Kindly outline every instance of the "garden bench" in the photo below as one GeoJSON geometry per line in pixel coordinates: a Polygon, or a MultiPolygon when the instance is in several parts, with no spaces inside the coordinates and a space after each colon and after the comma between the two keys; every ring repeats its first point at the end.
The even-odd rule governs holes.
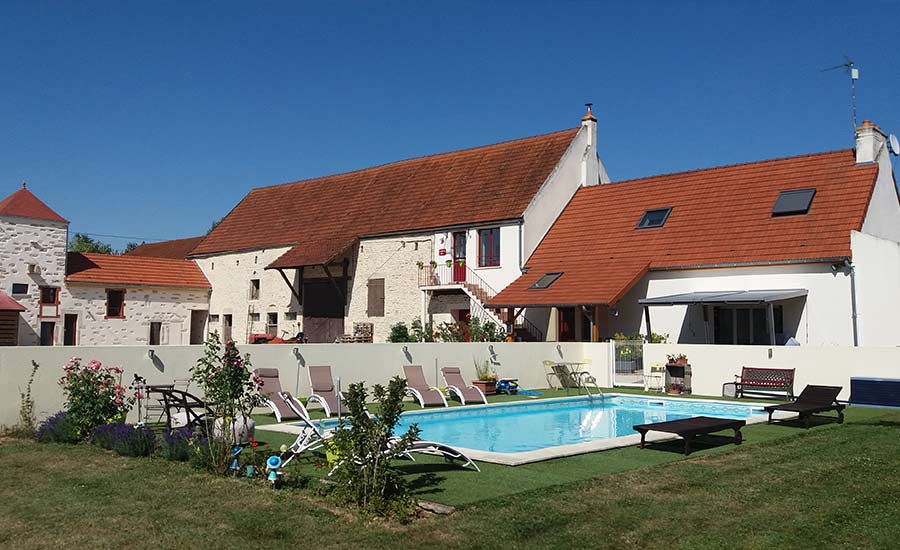
{"type": "Polygon", "coordinates": [[[791,368],[772,368],[752,367],[744,366],[741,375],[735,375],[735,388],[737,397],[743,397],[747,390],[757,393],[765,393],[773,391],[784,391],[791,400],[794,396],[793,389],[795,369],[791,368]]]}
{"type": "Polygon", "coordinates": [[[647,431],[656,431],[675,434],[684,439],[684,454],[689,455],[691,448],[691,443],[695,436],[709,434],[729,429],[734,429],[734,443],[739,446],[742,442],[741,428],[746,425],[746,421],[740,420],[700,416],[698,417],[633,426],[633,429],[641,434],[640,448],[644,448],[647,431]]]}

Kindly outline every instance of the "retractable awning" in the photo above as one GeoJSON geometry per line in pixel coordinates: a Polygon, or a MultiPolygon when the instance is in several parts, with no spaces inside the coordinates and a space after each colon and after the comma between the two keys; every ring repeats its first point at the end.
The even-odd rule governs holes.
{"type": "Polygon", "coordinates": [[[764,290],[726,291],[699,291],[637,300],[643,306],[648,335],[651,333],[650,306],[698,305],[757,304],[766,304],[767,330],[770,345],[775,345],[774,302],[807,296],[808,291],[804,289],[768,289],[764,290]]]}
{"type": "Polygon", "coordinates": [[[720,304],[757,304],[768,303],[807,296],[807,289],[773,289],[771,290],[727,291],[700,291],[650,298],[640,299],[639,304],[646,306],[661,305],[720,304]]]}

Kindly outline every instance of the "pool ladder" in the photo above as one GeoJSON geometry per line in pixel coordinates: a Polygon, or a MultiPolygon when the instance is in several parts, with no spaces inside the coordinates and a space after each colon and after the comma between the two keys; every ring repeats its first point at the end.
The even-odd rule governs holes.
{"type": "Polygon", "coordinates": [[[579,386],[584,388],[591,399],[596,396],[599,396],[602,400],[605,397],[594,376],[586,372],[579,375],[579,386]],[[596,390],[596,394],[592,393],[591,386],[596,390]]]}

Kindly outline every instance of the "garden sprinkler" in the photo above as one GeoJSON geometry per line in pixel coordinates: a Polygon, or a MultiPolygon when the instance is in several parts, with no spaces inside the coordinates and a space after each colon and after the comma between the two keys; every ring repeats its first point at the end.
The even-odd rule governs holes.
{"type": "Polygon", "coordinates": [[[273,489],[275,488],[278,480],[282,473],[279,469],[283,463],[281,457],[274,455],[268,458],[266,462],[267,478],[272,483],[273,489]]]}

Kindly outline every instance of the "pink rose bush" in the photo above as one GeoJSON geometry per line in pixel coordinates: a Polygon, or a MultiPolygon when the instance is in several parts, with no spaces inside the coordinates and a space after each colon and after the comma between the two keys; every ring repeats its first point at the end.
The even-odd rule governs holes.
{"type": "Polygon", "coordinates": [[[126,396],[126,389],[121,383],[123,369],[119,366],[104,367],[98,360],[92,360],[83,365],[81,357],[72,357],[63,367],[64,374],[59,382],[66,397],[65,405],[68,416],[80,438],[88,436],[94,427],[112,422],[123,421],[134,402],[134,398],[126,396]]]}

